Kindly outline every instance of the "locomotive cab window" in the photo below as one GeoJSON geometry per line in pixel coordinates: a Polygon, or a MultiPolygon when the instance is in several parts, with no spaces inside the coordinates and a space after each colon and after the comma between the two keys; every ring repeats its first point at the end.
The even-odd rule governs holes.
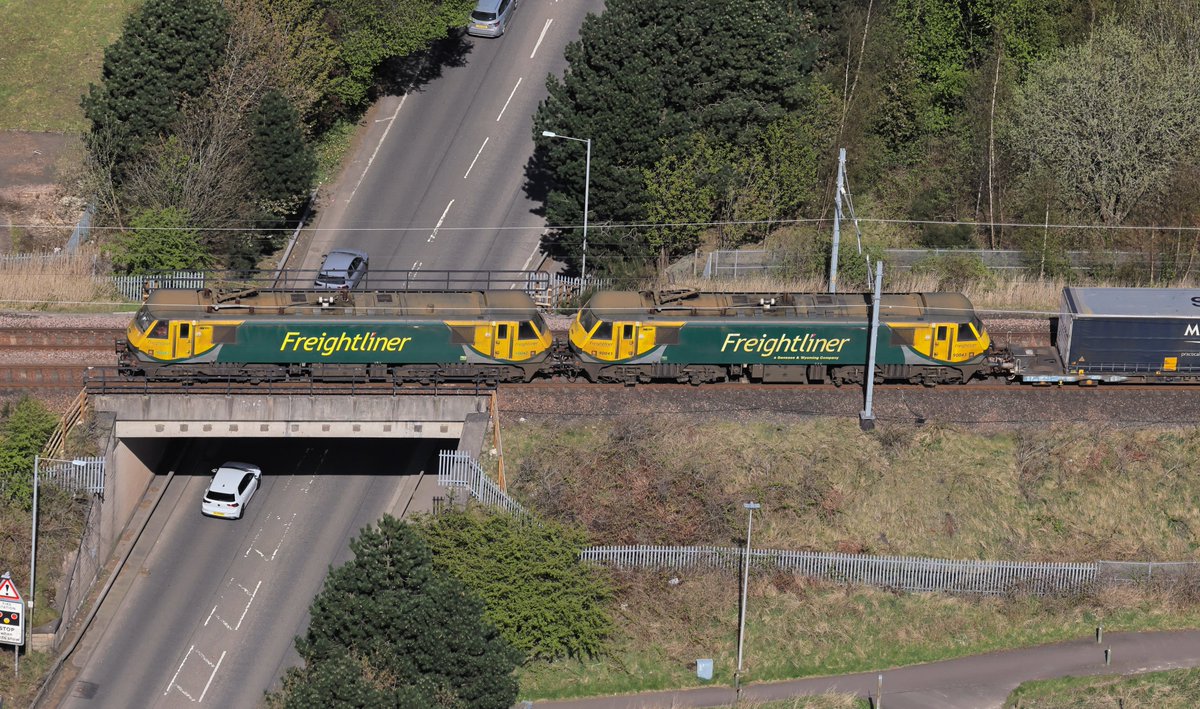
{"type": "Polygon", "coordinates": [[[134,318],[134,325],[140,333],[145,333],[146,331],[154,322],[149,313],[147,308],[143,306],[143,307],[139,309],[134,318]]]}
{"type": "Polygon", "coordinates": [[[590,333],[599,321],[590,308],[583,310],[580,315],[580,323],[584,331],[590,333]]]}
{"type": "Polygon", "coordinates": [[[613,339],[613,324],[609,321],[602,321],[591,336],[591,339],[596,340],[603,340],[607,341],[613,339]]]}
{"type": "Polygon", "coordinates": [[[190,324],[186,323],[180,323],[178,332],[181,339],[186,339],[191,337],[191,328],[190,324]]]}
{"type": "Polygon", "coordinates": [[[519,324],[518,335],[518,340],[535,340],[539,339],[539,334],[531,321],[523,321],[519,324]]]}
{"type": "Polygon", "coordinates": [[[168,338],[169,334],[170,321],[161,320],[156,322],[148,337],[156,339],[164,339],[168,338]]]}
{"type": "Polygon", "coordinates": [[[623,340],[632,340],[634,337],[634,324],[626,324],[622,325],[621,336],[623,340]]]}
{"type": "Polygon", "coordinates": [[[960,323],[958,326],[957,337],[957,341],[962,342],[974,342],[978,340],[977,335],[970,323],[960,323]]]}

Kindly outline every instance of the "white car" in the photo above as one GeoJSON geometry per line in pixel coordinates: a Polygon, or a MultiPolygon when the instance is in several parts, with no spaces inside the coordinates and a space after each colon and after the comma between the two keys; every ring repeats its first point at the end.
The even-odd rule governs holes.
{"type": "Polygon", "coordinates": [[[242,517],[250,500],[260,486],[261,470],[257,465],[239,462],[227,462],[213,470],[214,476],[204,494],[201,511],[204,515],[237,519],[242,517]]]}

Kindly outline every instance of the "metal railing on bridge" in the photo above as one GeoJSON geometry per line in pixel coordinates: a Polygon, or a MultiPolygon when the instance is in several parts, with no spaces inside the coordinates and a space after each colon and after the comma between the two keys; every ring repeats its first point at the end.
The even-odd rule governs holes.
{"type": "Polygon", "coordinates": [[[526,512],[520,504],[511,498],[495,483],[469,454],[461,451],[439,451],[438,484],[444,487],[466,489],[473,498],[484,504],[501,508],[514,515],[525,516],[526,512]]]}
{"type": "Polygon", "coordinates": [[[39,479],[69,492],[87,492],[93,494],[103,494],[105,489],[105,463],[103,458],[93,457],[82,457],[69,460],[62,460],[38,457],[36,461],[39,479]]]}

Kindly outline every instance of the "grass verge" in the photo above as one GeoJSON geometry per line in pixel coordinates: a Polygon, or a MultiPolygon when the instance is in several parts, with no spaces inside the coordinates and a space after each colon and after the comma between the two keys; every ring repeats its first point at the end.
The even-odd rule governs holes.
{"type": "Polygon", "coordinates": [[[80,104],[81,96],[87,92],[89,84],[100,79],[104,48],[118,38],[125,16],[139,4],[139,0],[8,0],[0,3],[0,36],[5,37],[5,50],[0,58],[0,130],[79,132],[87,127],[80,104]]]}
{"type": "Polygon", "coordinates": [[[1200,704],[1200,670],[1188,669],[1146,673],[1130,676],[1074,677],[1026,682],[1013,691],[1004,705],[1005,709],[1133,709],[1137,708],[1172,709],[1190,709],[1200,704]]]}
{"type": "MultiPolygon", "coordinates": [[[[1200,536],[1200,482],[1194,464],[1200,441],[1196,428],[1117,430],[1069,425],[990,432],[942,427],[902,428],[863,434],[852,421],[690,423],[687,427],[649,417],[571,425],[540,421],[506,422],[506,468],[511,490],[532,509],[585,526],[594,544],[740,545],[745,529],[744,499],[757,499],[764,506],[755,527],[755,547],[952,558],[1060,561],[1129,560],[1196,560],[1200,536]]],[[[1200,628],[1200,597],[1190,585],[1126,587],[1061,598],[971,598],[841,586],[781,574],[752,577],[748,606],[746,660],[749,682],[873,670],[1090,636],[1096,625],[1121,631],[1200,628]]],[[[529,665],[522,670],[522,697],[543,698],[598,695],[698,686],[692,662],[713,657],[717,683],[731,684],[736,651],[737,575],[693,571],[615,574],[618,590],[614,611],[618,631],[606,657],[529,665]]]]}

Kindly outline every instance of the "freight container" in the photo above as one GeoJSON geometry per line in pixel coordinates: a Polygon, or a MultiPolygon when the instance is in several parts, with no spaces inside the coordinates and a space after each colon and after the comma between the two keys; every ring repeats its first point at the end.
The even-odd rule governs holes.
{"type": "Polygon", "coordinates": [[[1067,375],[1101,375],[1100,380],[1180,381],[1200,377],[1200,289],[1124,288],[1070,288],[1064,288],[1058,328],[1058,349],[1067,375]]]}

